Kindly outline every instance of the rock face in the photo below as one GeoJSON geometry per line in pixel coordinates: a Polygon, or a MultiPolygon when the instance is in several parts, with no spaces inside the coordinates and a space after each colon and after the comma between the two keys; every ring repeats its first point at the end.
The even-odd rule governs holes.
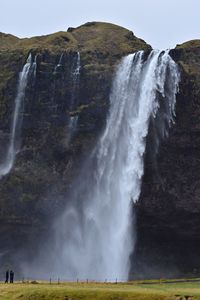
{"type": "MultiPolygon", "coordinates": [[[[24,104],[23,119],[21,134],[21,148],[11,172],[0,180],[0,270],[14,264],[21,255],[32,257],[36,251],[40,240],[48,230],[49,224],[62,209],[67,200],[65,196],[81,167],[91,150],[105,123],[109,102],[109,96],[114,70],[120,59],[125,55],[142,49],[148,51],[152,48],[125,28],[105,23],[91,22],[77,28],[70,28],[65,32],[59,32],[51,35],[26,39],[19,39],[11,35],[0,33],[0,161],[4,160],[8,145],[12,116],[19,75],[30,51],[37,64],[36,75],[29,78],[24,104]],[[80,69],[79,80],[74,80],[77,63],[78,53],[80,54],[80,69]],[[77,123],[72,135],[70,124],[74,117],[77,123]]],[[[177,276],[200,272],[200,200],[200,179],[199,175],[200,163],[200,115],[199,111],[200,101],[200,41],[191,41],[172,49],[170,53],[180,67],[182,80],[177,101],[177,112],[176,123],[170,131],[169,138],[161,143],[159,154],[156,158],[150,155],[153,146],[150,132],[146,154],[145,175],[143,181],[141,196],[136,206],[138,240],[132,258],[130,277],[146,277],[177,276]]]]}
{"type": "Polygon", "coordinates": [[[20,39],[10,35],[0,34],[0,63],[1,67],[0,84],[0,157],[3,162],[7,149],[19,75],[30,51],[33,59],[37,62],[36,76],[31,75],[29,79],[24,103],[23,120],[21,132],[21,150],[17,155],[14,167],[9,174],[0,180],[0,237],[1,269],[12,264],[21,254],[31,257],[36,251],[38,242],[48,230],[49,226],[55,216],[61,211],[67,200],[65,195],[70,188],[73,179],[79,172],[82,164],[90,152],[105,123],[109,102],[109,96],[114,70],[120,59],[125,55],[142,49],[147,50],[151,48],[143,41],[135,37],[133,33],[121,27],[112,24],[92,22],[76,28],[69,28],[67,32],[59,32],[48,36],[20,39]],[[74,79],[77,66],[78,55],[80,55],[80,69],[79,80],[74,79]],[[75,131],[71,134],[71,124],[74,117],[77,123],[75,131]]]}
{"type": "MultiPolygon", "coordinates": [[[[147,155],[146,160],[146,170],[143,182],[142,193],[137,205],[137,223],[138,239],[131,272],[133,276],[140,274],[145,277],[185,276],[196,275],[200,273],[200,221],[200,191],[199,193],[200,179],[199,175],[200,167],[200,117],[199,113],[200,97],[200,40],[188,42],[182,45],[178,45],[174,50],[171,50],[171,55],[180,66],[181,76],[180,92],[177,98],[176,115],[176,123],[170,131],[169,138],[161,145],[157,161],[156,169],[147,155]]],[[[149,142],[147,152],[152,145],[149,142]]]]}

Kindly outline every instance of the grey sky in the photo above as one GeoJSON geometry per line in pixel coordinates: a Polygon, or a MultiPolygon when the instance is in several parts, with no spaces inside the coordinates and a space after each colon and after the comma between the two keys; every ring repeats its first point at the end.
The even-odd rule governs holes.
{"type": "Polygon", "coordinates": [[[135,35],[143,39],[155,48],[166,48],[173,47],[178,43],[193,39],[200,39],[200,0],[168,0],[166,1],[160,0],[70,0],[0,0],[0,31],[13,34],[22,37],[46,34],[61,30],[65,30],[69,27],[75,27],[89,21],[104,21],[117,24],[127,28],[133,31],[135,35]]]}

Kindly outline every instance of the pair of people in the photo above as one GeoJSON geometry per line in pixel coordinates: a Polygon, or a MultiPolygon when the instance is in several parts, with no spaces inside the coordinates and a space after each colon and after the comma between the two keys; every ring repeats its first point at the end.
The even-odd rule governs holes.
{"type": "Polygon", "coordinates": [[[5,283],[8,283],[10,277],[10,283],[13,283],[14,281],[14,273],[11,269],[10,272],[8,269],[6,272],[6,278],[5,283]]]}

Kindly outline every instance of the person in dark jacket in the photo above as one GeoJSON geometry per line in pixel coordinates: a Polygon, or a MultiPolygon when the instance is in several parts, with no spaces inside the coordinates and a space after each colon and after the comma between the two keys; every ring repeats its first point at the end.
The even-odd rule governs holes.
{"type": "Polygon", "coordinates": [[[9,270],[6,271],[6,276],[5,283],[8,283],[9,277],[9,270]]]}
{"type": "Polygon", "coordinates": [[[10,274],[10,283],[13,283],[14,281],[14,273],[11,269],[10,274]]]}

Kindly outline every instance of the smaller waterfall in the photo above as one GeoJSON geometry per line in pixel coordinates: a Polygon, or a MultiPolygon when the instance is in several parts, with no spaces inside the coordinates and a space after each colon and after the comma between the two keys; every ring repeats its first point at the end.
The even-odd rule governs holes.
{"type": "MultiPolygon", "coordinates": [[[[76,108],[78,104],[78,95],[80,78],[81,60],[80,56],[80,52],[77,52],[76,62],[74,66],[74,70],[72,73],[72,88],[71,97],[70,110],[72,110],[76,108]]],[[[74,116],[72,116],[69,118],[69,122],[68,126],[69,130],[69,137],[68,141],[69,143],[73,135],[76,130],[77,125],[78,121],[78,115],[74,116]]]]}
{"type": "Polygon", "coordinates": [[[28,81],[28,77],[31,71],[35,72],[36,66],[36,62],[32,64],[32,57],[31,53],[30,53],[26,62],[26,63],[23,68],[19,75],[19,80],[16,98],[15,99],[15,104],[12,122],[11,128],[10,139],[7,155],[5,161],[0,167],[0,178],[5,175],[9,173],[13,166],[15,159],[15,157],[19,149],[19,137],[23,116],[22,117],[23,111],[23,102],[25,97],[25,93],[28,81]]]}
{"type": "Polygon", "coordinates": [[[78,120],[78,116],[76,115],[74,116],[70,116],[67,127],[66,140],[65,139],[66,145],[68,147],[76,131],[77,124],[78,120]]]}
{"type": "Polygon", "coordinates": [[[69,128],[71,132],[71,133],[75,133],[73,132],[75,131],[78,119],[78,118],[77,114],[76,116],[71,116],[70,119],[69,124],[69,128]]]}
{"type": "Polygon", "coordinates": [[[74,116],[71,116],[69,120],[68,129],[69,127],[69,132],[68,143],[70,142],[74,134],[75,134],[78,120],[78,115],[74,116]]]}
{"type": "Polygon", "coordinates": [[[37,59],[38,55],[36,53],[32,67],[34,79],[36,78],[37,68],[37,59]]]}
{"type": "Polygon", "coordinates": [[[80,78],[81,60],[80,56],[80,52],[77,52],[76,62],[75,62],[72,73],[72,86],[71,97],[70,110],[72,110],[77,106],[78,102],[78,94],[80,78]]]}
{"type": "Polygon", "coordinates": [[[74,72],[75,80],[77,81],[78,80],[79,82],[80,71],[81,67],[80,62],[80,52],[77,52],[77,59],[76,68],[74,72]]]}
{"type": "Polygon", "coordinates": [[[57,65],[55,66],[53,74],[56,74],[58,70],[62,65],[63,55],[65,54],[62,53],[59,59],[59,61],[57,65]]]}

